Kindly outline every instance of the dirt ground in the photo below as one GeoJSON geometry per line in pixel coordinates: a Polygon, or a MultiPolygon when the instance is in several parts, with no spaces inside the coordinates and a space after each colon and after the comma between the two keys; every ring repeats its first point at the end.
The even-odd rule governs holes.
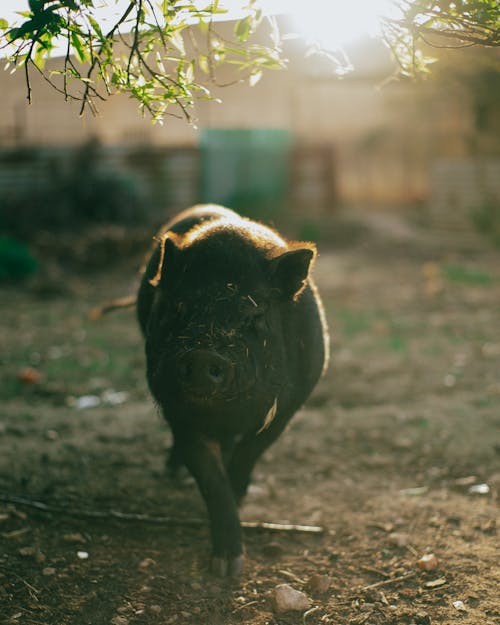
{"type": "Polygon", "coordinates": [[[305,407],[296,416],[286,432],[258,463],[249,495],[241,511],[242,519],[322,526],[321,534],[246,528],[246,566],[239,580],[217,580],[207,573],[209,546],[204,506],[192,481],[174,482],[164,474],[164,456],[169,444],[169,431],[157,413],[146,388],[142,346],[134,315],[124,310],[91,323],[85,313],[107,297],[124,294],[133,282],[131,263],[78,278],[62,273],[60,291],[42,297],[38,289],[6,287],[0,292],[2,362],[0,366],[0,620],[1,624],[94,625],[160,624],[247,625],[360,625],[453,623],[491,625],[500,621],[500,555],[496,520],[500,474],[500,255],[490,250],[465,254],[442,246],[405,226],[383,236],[372,232],[352,246],[323,247],[315,272],[325,304],[332,334],[332,366],[305,407]],[[278,612],[272,601],[276,585],[287,584],[306,594],[308,601],[300,611],[278,612]],[[114,511],[132,516],[119,519],[114,511]]]}

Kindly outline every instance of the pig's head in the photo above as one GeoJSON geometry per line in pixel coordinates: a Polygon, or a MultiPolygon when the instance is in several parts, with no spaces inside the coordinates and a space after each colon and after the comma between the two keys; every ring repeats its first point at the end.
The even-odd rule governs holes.
{"type": "Polygon", "coordinates": [[[305,286],[316,251],[312,244],[286,242],[270,229],[242,220],[236,223],[206,223],[182,235],[167,231],[160,243],[160,255],[157,273],[150,281],[155,293],[146,334],[146,351],[148,363],[148,380],[154,396],[164,408],[184,418],[209,423],[210,428],[239,430],[272,410],[281,390],[289,381],[286,343],[300,339],[286,334],[294,314],[295,304],[305,286]]]}

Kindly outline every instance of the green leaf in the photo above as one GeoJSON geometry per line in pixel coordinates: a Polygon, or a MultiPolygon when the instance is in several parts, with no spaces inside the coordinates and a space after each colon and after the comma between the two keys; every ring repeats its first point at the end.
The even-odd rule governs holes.
{"type": "Polygon", "coordinates": [[[37,45],[33,60],[35,64],[39,69],[43,69],[45,65],[46,60],[49,55],[49,49],[42,45],[37,45]]]}
{"type": "Polygon", "coordinates": [[[83,44],[81,37],[76,33],[72,31],[71,38],[71,44],[74,50],[75,50],[80,61],[83,63],[89,60],[90,56],[86,48],[83,44]]]}
{"type": "Polygon", "coordinates": [[[238,39],[242,42],[246,42],[252,31],[252,21],[251,17],[245,17],[237,22],[235,26],[235,34],[238,39]]]}
{"type": "Polygon", "coordinates": [[[100,40],[103,41],[105,40],[105,37],[98,23],[92,16],[88,15],[88,20],[92,27],[94,31],[97,35],[100,40]]]}
{"type": "Polygon", "coordinates": [[[0,18],[0,29],[6,29],[10,26],[9,25],[7,21],[7,20],[0,18]]]}
{"type": "Polygon", "coordinates": [[[203,54],[200,54],[198,58],[198,63],[199,67],[203,73],[208,74],[209,74],[209,68],[207,56],[203,54]]]}

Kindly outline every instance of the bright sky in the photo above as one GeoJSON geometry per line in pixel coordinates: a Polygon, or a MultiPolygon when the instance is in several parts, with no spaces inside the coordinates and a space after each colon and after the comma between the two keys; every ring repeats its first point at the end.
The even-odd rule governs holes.
{"type": "MultiPolygon", "coordinates": [[[[394,0],[260,0],[259,4],[267,13],[282,14],[290,14],[294,21],[296,31],[301,34],[309,41],[316,41],[327,49],[335,49],[360,37],[365,34],[378,35],[378,15],[395,15],[394,0]]],[[[0,17],[11,21],[15,17],[15,11],[28,10],[28,0],[1,0],[0,17]]],[[[228,18],[237,18],[241,13],[241,7],[246,4],[246,0],[220,0],[220,5],[229,10],[228,18]]],[[[121,14],[129,0],[102,0],[102,3],[108,5],[107,20],[117,14],[121,14]]],[[[202,0],[199,4],[204,7],[208,4],[207,0],[202,0]]]]}

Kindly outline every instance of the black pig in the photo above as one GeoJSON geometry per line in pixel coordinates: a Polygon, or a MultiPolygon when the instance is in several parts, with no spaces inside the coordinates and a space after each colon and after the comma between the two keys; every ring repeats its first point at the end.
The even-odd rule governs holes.
{"type": "Polygon", "coordinates": [[[288,241],[269,228],[215,205],[201,205],[183,212],[165,226],[142,277],[137,304],[139,322],[145,338],[148,385],[171,428],[174,440],[169,462],[172,469],[184,464],[194,477],[207,506],[210,522],[212,546],[212,570],[221,576],[238,574],[242,565],[242,539],[237,507],[246,492],[254,465],[264,450],[276,440],[290,419],[311,393],[328,361],[328,335],[322,305],[309,273],[316,253],[314,244],[288,241]]]}

